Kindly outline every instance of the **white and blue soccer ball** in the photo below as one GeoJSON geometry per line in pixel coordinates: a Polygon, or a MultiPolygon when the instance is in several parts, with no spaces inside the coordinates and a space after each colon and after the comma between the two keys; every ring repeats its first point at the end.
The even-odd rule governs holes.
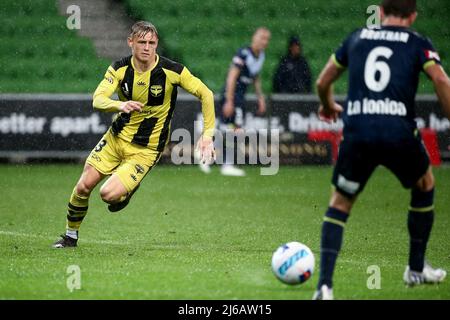
{"type": "Polygon", "coordinates": [[[273,254],[272,259],[272,269],[276,277],[281,281],[287,284],[291,284],[291,285],[304,283],[306,281],[311,277],[314,271],[315,262],[315,258],[309,247],[299,242],[290,242],[280,246],[273,254]]]}

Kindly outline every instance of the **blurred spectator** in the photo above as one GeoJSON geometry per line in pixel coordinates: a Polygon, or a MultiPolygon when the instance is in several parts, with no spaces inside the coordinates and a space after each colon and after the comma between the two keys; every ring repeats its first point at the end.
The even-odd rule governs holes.
{"type": "Polygon", "coordinates": [[[312,78],[309,66],[305,58],[302,54],[302,49],[300,41],[297,36],[293,36],[289,39],[288,50],[288,54],[281,59],[278,67],[274,75],[273,82],[273,93],[312,93],[312,78]]]}

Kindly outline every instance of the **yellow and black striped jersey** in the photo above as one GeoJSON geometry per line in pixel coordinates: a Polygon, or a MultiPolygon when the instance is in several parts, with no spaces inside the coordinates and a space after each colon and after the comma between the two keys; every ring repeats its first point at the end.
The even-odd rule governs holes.
{"type": "Polygon", "coordinates": [[[116,115],[111,126],[112,133],[129,142],[162,151],[168,141],[170,130],[170,125],[175,106],[177,94],[177,86],[181,87],[201,100],[204,120],[204,134],[212,137],[215,125],[214,102],[213,94],[200,79],[192,75],[188,69],[180,64],[163,57],[156,55],[156,64],[149,70],[141,73],[135,69],[132,56],[126,57],[114,63],[108,68],[103,80],[101,81],[94,94],[93,107],[99,110],[113,112],[118,112],[122,102],[131,100],[141,102],[144,106],[141,112],[134,111],[130,113],[121,112],[116,115]],[[120,101],[110,99],[114,92],[117,92],[120,101]]]}

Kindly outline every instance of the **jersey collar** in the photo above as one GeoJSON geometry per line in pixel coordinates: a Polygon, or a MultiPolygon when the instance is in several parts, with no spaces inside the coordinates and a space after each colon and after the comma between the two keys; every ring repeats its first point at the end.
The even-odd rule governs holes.
{"type": "MultiPolygon", "coordinates": [[[[150,69],[144,72],[141,73],[152,72],[155,67],[159,64],[159,56],[160,55],[156,54],[156,58],[155,63],[150,69]]],[[[131,65],[134,70],[139,73],[140,73],[142,72],[138,72],[134,64],[134,58],[132,55],[131,61],[131,65]]]]}

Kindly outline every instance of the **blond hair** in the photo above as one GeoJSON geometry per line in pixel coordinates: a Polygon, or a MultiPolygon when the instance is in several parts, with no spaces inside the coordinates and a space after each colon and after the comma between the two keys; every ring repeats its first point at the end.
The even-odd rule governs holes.
{"type": "Polygon", "coordinates": [[[156,28],[152,23],[145,21],[139,21],[135,23],[134,23],[132,27],[131,28],[131,32],[128,38],[132,38],[136,35],[139,37],[143,37],[149,32],[156,35],[158,39],[159,37],[158,32],[156,28]]]}
{"type": "Polygon", "coordinates": [[[271,33],[269,29],[268,28],[264,26],[261,26],[259,27],[255,30],[254,35],[258,33],[262,32],[270,34],[271,33]]]}

